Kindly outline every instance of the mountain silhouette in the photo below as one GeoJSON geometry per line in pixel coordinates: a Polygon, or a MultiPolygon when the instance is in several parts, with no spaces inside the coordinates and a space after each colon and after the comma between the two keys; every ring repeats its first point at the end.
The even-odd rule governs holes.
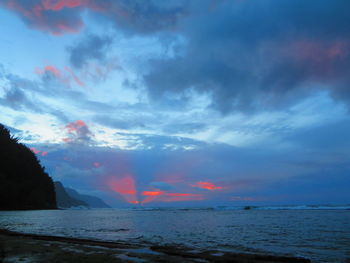
{"type": "Polygon", "coordinates": [[[81,194],[76,191],[76,190],[66,187],[65,188],[66,192],[72,197],[78,200],[80,200],[86,203],[87,203],[90,208],[110,208],[104,201],[97,197],[88,195],[81,194]]]}
{"type": "Polygon", "coordinates": [[[26,146],[18,142],[18,139],[12,136],[9,131],[4,125],[0,124],[0,210],[19,210],[42,209],[56,209],[56,199],[54,185],[52,180],[45,171],[34,153],[26,146]]]}
{"type": "Polygon", "coordinates": [[[88,207],[88,204],[83,201],[79,200],[76,199],[72,197],[67,193],[65,187],[61,184],[63,183],[56,181],[58,182],[54,182],[56,195],[57,205],[59,208],[63,208],[82,207],[88,207]]]}
{"type": "Polygon", "coordinates": [[[54,181],[55,187],[57,204],[59,208],[72,208],[76,207],[97,208],[111,208],[102,200],[94,196],[86,195],[78,193],[76,190],[63,186],[62,182],[57,181],[55,183],[54,181]]]}

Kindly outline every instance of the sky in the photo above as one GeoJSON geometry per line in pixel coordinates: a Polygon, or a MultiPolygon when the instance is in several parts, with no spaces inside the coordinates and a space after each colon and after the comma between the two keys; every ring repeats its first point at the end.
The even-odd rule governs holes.
{"type": "Polygon", "coordinates": [[[0,122],[33,151],[52,178],[82,193],[98,196],[114,207],[142,206],[169,206],[343,204],[350,204],[350,17],[350,2],[346,0],[321,0],[315,1],[293,0],[73,0],[0,0],[0,122]]]}

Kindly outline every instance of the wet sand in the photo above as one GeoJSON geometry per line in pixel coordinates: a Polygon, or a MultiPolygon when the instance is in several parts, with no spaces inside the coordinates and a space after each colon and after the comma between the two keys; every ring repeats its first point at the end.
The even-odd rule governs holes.
{"type": "Polygon", "coordinates": [[[287,257],[271,255],[265,255],[247,254],[226,252],[211,250],[206,251],[189,249],[185,247],[165,246],[152,246],[132,245],[124,243],[114,242],[107,242],[94,240],[71,238],[18,233],[5,230],[0,230],[0,262],[20,262],[24,263],[35,262],[48,262],[52,263],[67,262],[102,263],[117,262],[210,262],[232,262],[255,263],[300,262],[311,262],[310,260],[301,258],[287,257]]]}

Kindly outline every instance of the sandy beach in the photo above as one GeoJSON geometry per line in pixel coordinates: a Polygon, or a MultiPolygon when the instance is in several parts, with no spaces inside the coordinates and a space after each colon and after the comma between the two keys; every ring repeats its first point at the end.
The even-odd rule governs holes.
{"type": "Polygon", "coordinates": [[[53,263],[57,262],[102,262],[106,263],[111,262],[245,262],[243,263],[268,262],[312,262],[307,259],[288,257],[281,257],[273,255],[263,255],[247,254],[224,252],[211,250],[209,251],[201,251],[183,247],[159,246],[138,246],[115,242],[107,242],[83,239],[25,234],[13,232],[5,230],[0,230],[0,262],[49,262],[53,263]]]}

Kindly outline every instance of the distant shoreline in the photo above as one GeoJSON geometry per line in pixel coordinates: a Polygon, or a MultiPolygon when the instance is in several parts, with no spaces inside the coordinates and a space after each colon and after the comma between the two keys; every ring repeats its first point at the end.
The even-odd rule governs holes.
{"type": "Polygon", "coordinates": [[[210,250],[206,251],[200,250],[194,250],[190,248],[173,246],[153,246],[130,244],[119,242],[113,242],[85,239],[65,237],[30,234],[15,232],[4,229],[0,229],[0,261],[10,261],[10,259],[27,260],[35,262],[72,262],[82,260],[85,262],[117,262],[138,261],[142,260],[145,262],[197,262],[201,261],[208,262],[247,262],[251,263],[284,262],[286,263],[291,262],[299,263],[304,262],[312,262],[308,259],[271,255],[249,254],[226,252],[215,250],[210,250]]]}

